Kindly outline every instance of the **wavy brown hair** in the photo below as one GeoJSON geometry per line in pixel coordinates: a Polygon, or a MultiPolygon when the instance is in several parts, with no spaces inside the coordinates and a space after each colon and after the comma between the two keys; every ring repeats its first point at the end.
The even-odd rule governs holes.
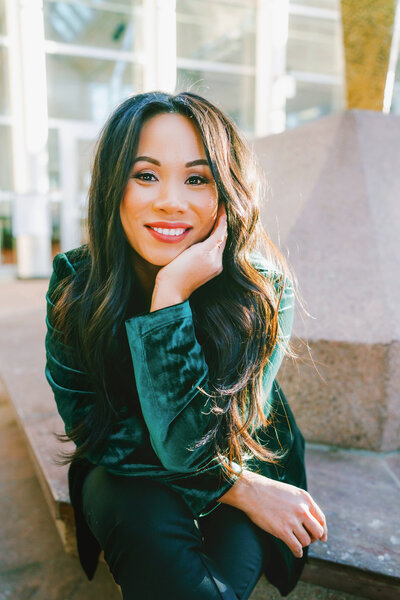
{"type": "MultiPolygon", "coordinates": [[[[150,92],[130,97],[120,104],[105,123],[96,145],[89,196],[88,225],[88,244],[82,248],[88,259],[87,266],[76,277],[62,280],[57,291],[54,311],[55,329],[63,332],[63,341],[75,347],[93,383],[96,404],[86,418],[66,434],[56,436],[63,441],[84,441],[70,454],[64,454],[63,464],[83,457],[86,451],[104,450],[115,411],[104,374],[106,362],[114,350],[113,339],[124,323],[129,300],[135,290],[129,246],[121,224],[119,210],[136,154],[141,128],[146,120],[160,113],[178,113],[191,119],[200,132],[209,165],[218,190],[219,201],[224,203],[227,216],[228,235],[223,255],[223,272],[193,292],[191,299],[196,333],[201,341],[209,369],[209,390],[198,389],[214,399],[215,424],[195,446],[210,444],[228,476],[234,475],[233,460],[242,467],[244,456],[254,456],[270,462],[278,462],[283,456],[261,446],[253,435],[260,426],[269,427],[272,423],[265,415],[262,382],[264,370],[275,347],[278,342],[278,309],[285,285],[295,286],[296,279],[282,253],[267,236],[260,221],[259,206],[265,184],[261,170],[254,155],[233,121],[217,107],[196,93],[184,92],[174,95],[161,92],[150,92]],[[260,251],[281,275],[280,285],[252,265],[250,255],[253,250],[260,251]]],[[[289,344],[284,353],[295,356],[289,344]]]]}

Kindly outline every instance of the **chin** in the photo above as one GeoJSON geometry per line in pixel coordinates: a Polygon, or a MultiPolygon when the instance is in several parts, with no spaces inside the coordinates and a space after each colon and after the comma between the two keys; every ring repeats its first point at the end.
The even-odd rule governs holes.
{"type": "Polygon", "coordinates": [[[152,265],[157,267],[161,267],[165,266],[174,260],[180,253],[176,252],[169,255],[170,256],[166,256],[165,253],[156,253],[141,255],[141,259],[145,262],[152,265]]]}
{"type": "Polygon", "coordinates": [[[155,260],[152,264],[162,267],[167,265],[175,259],[178,255],[177,253],[176,255],[170,258],[165,258],[157,260],[155,260]]]}

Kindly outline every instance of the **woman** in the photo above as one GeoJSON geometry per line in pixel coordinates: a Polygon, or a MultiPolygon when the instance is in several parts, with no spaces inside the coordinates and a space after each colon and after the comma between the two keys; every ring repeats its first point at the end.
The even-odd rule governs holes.
{"type": "Polygon", "coordinates": [[[251,153],[231,120],[204,98],[188,92],[176,95],[156,92],[131,96],[114,111],[100,134],[95,156],[89,198],[89,244],[56,256],[47,296],[46,376],[52,388],[67,434],[58,438],[74,441],[77,449],[63,460],[68,464],[70,493],[75,512],[80,561],[89,579],[93,577],[100,549],[125,599],[248,599],[262,573],[286,596],[297,583],[311,542],[328,539],[325,516],[307,491],[304,463],[304,440],[276,378],[284,353],[288,353],[294,306],[294,280],[281,253],[264,234],[259,218],[260,178],[251,153]],[[256,247],[263,242],[266,259],[256,247]]]}

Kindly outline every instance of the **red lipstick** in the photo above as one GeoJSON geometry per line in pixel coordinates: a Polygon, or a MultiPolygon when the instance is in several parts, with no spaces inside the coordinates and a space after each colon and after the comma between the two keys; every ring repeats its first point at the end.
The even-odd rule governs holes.
{"type": "Polygon", "coordinates": [[[158,227],[163,228],[183,228],[187,229],[192,227],[188,224],[183,222],[161,221],[158,221],[154,222],[146,223],[145,227],[146,226],[158,227]]]}
{"type": "Polygon", "coordinates": [[[180,222],[166,222],[158,221],[156,222],[149,223],[145,225],[145,226],[149,233],[151,235],[156,239],[163,242],[168,243],[177,243],[184,239],[192,227],[186,223],[180,222]],[[172,234],[164,234],[151,228],[156,227],[162,229],[174,230],[175,229],[184,229],[186,230],[177,235],[172,234]]]}

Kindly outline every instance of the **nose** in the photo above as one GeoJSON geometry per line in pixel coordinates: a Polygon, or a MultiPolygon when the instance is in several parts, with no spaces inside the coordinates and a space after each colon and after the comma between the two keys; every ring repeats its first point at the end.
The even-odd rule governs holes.
{"type": "Polygon", "coordinates": [[[163,211],[167,213],[172,213],[177,212],[181,213],[185,212],[187,207],[187,203],[182,192],[182,190],[178,190],[176,185],[169,184],[163,186],[159,191],[159,193],[155,199],[153,203],[153,208],[157,211],[163,211]]]}

